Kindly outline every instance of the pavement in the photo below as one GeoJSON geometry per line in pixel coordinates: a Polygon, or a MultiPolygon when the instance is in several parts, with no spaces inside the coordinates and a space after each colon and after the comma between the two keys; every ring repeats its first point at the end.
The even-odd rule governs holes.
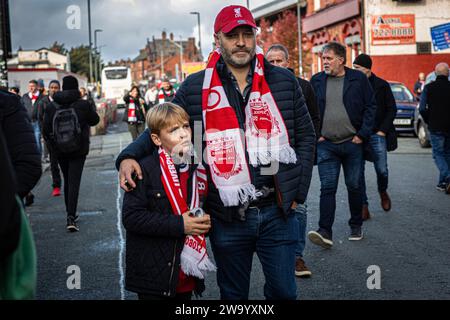
{"type": "MultiPolygon", "coordinates": [[[[364,223],[364,240],[354,242],[348,241],[349,228],[347,222],[350,217],[345,186],[341,176],[337,197],[336,217],[333,229],[334,235],[334,247],[328,251],[307,242],[304,259],[314,275],[308,279],[297,279],[298,299],[304,300],[317,299],[450,299],[450,252],[448,227],[450,223],[450,196],[436,190],[438,172],[431,156],[431,149],[421,149],[415,137],[401,137],[399,141],[399,148],[388,156],[390,175],[389,191],[392,199],[392,210],[386,213],[381,208],[376,187],[376,179],[372,164],[367,163],[366,178],[372,219],[364,223]],[[379,289],[371,289],[371,283],[379,283],[379,289]],[[380,277],[374,282],[374,269],[380,277]]],[[[63,197],[52,197],[50,171],[46,170],[35,190],[35,204],[27,208],[36,242],[38,258],[38,277],[37,298],[45,300],[61,299],[65,300],[92,299],[136,299],[136,294],[125,291],[123,285],[125,232],[120,219],[123,193],[118,186],[117,172],[114,166],[115,157],[131,140],[124,124],[118,123],[110,127],[106,135],[91,137],[91,149],[83,174],[78,207],[80,232],[67,234],[65,227],[66,219],[63,197]],[[73,265],[81,271],[80,289],[69,289],[73,265]]],[[[318,229],[320,184],[315,167],[308,200],[308,231],[318,229]]],[[[258,259],[255,255],[250,287],[250,299],[263,299],[264,277],[258,259]]],[[[206,277],[206,290],[202,299],[220,299],[214,272],[206,277]]]]}

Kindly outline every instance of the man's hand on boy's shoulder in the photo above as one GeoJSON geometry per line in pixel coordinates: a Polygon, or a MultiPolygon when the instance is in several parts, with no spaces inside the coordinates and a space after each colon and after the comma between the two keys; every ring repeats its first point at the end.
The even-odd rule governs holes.
{"type": "Polygon", "coordinates": [[[131,191],[136,188],[136,184],[133,178],[133,173],[135,173],[138,179],[142,181],[143,177],[141,167],[137,161],[133,159],[125,159],[120,163],[119,174],[120,186],[123,190],[127,192],[131,191]]]}

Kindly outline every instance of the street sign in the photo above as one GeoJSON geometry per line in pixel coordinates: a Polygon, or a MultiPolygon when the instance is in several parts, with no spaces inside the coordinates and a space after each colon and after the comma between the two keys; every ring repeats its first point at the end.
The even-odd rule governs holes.
{"type": "Polygon", "coordinates": [[[434,49],[436,51],[444,50],[450,48],[450,23],[446,23],[441,25],[435,26],[430,29],[431,33],[431,36],[434,49]]]}

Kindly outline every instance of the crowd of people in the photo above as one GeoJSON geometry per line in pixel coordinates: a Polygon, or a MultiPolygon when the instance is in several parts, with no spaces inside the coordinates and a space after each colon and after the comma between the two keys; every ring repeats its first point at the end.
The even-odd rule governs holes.
{"type": "MultiPolygon", "coordinates": [[[[222,9],[215,18],[214,29],[215,50],[210,56],[205,70],[189,76],[175,93],[169,81],[163,80],[159,90],[152,85],[143,96],[138,87],[132,87],[124,99],[126,106],[122,120],[127,123],[133,142],[120,153],[116,161],[121,186],[125,191],[121,220],[126,231],[126,288],[146,300],[190,300],[193,294],[200,296],[205,289],[204,278],[207,271],[216,271],[221,300],[248,300],[253,256],[257,253],[265,277],[264,296],[268,299],[297,299],[296,277],[309,277],[313,274],[304,261],[305,239],[328,250],[333,247],[333,225],[337,208],[336,193],[342,167],[347,190],[350,214],[348,241],[363,240],[363,222],[371,217],[365,179],[366,160],[372,162],[376,173],[380,205],[387,212],[393,207],[388,189],[389,174],[387,152],[397,149],[397,138],[393,123],[396,113],[396,103],[388,83],[372,72],[372,58],[362,53],[352,62],[353,68],[347,67],[346,47],[338,42],[329,42],[322,48],[323,70],[308,80],[296,77],[290,66],[288,50],[281,44],[274,44],[265,52],[256,45],[256,23],[250,11],[245,7],[233,5],[222,9]],[[308,212],[307,199],[313,167],[316,163],[321,184],[318,229],[306,233],[308,212]],[[202,123],[203,144],[196,151],[192,144],[195,121],[202,123]],[[206,247],[206,235],[211,243],[214,263],[209,257],[206,247]]],[[[94,103],[78,85],[76,78],[69,76],[63,79],[62,90],[57,80],[50,82],[47,95],[38,81],[29,81],[29,92],[19,98],[17,93],[1,92],[2,130],[16,177],[12,193],[24,199],[25,206],[32,204],[32,190],[41,175],[41,154],[48,151],[53,181],[53,196],[61,195],[60,167],[63,174],[68,231],[78,231],[77,202],[83,168],[89,149],[89,128],[99,122],[94,103]]],[[[450,89],[448,64],[441,63],[436,66],[437,79],[433,83],[417,86],[414,91],[421,96],[420,111],[430,130],[433,156],[440,173],[438,184],[450,194],[450,89]]],[[[17,222],[11,214],[8,233],[1,231],[12,239],[17,238],[17,222]]],[[[12,250],[11,240],[1,257],[12,250]]]]}

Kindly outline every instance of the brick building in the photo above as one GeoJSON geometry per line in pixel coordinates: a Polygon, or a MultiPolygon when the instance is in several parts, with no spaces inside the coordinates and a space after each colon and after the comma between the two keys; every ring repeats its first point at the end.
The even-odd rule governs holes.
{"type": "Polygon", "coordinates": [[[130,65],[132,74],[132,78],[134,82],[138,83],[142,81],[159,79],[163,76],[180,79],[181,75],[180,72],[181,64],[180,49],[179,47],[181,42],[183,50],[182,62],[193,62],[200,61],[199,51],[195,44],[195,38],[189,38],[186,40],[175,40],[172,32],[167,38],[167,32],[163,31],[160,39],[151,38],[152,40],[147,39],[147,43],[145,47],[139,51],[139,55],[131,61],[130,65]]]}

